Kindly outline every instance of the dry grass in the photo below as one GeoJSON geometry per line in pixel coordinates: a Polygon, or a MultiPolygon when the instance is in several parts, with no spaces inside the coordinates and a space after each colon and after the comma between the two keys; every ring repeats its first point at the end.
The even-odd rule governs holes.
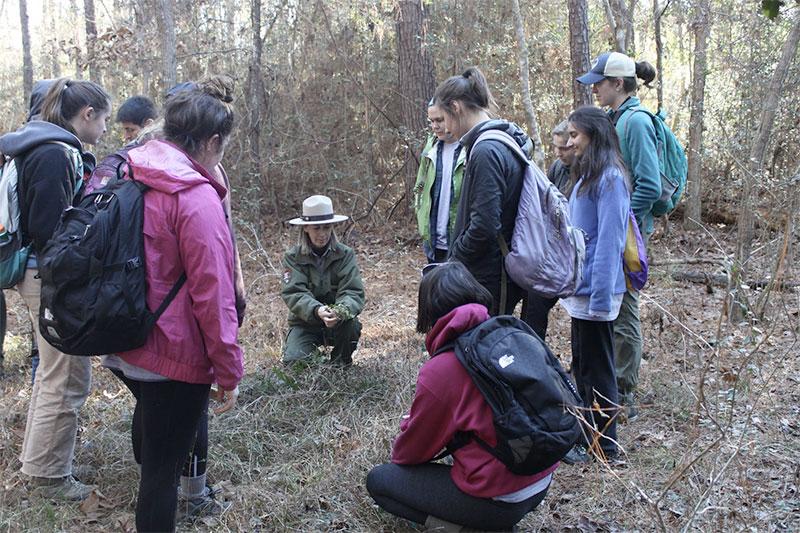
{"type": "MultiPolygon", "coordinates": [[[[797,495],[800,424],[800,367],[795,356],[798,302],[796,293],[773,296],[775,313],[758,327],[716,328],[723,294],[708,294],[701,285],[675,285],[664,271],[655,270],[643,304],[643,323],[648,356],[642,367],[642,392],[651,398],[638,419],[620,428],[620,440],[627,453],[628,467],[611,471],[598,463],[582,467],[561,466],[545,503],[520,525],[524,531],[719,530],[783,531],[800,529],[800,512],[797,495]]],[[[285,308],[276,293],[280,276],[279,255],[287,242],[270,242],[268,251],[245,239],[247,279],[251,280],[248,319],[241,335],[247,362],[238,409],[210,421],[210,477],[235,504],[225,516],[183,528],[204,531],[403,531],[411,527],[374,508],[363,482],[370,467],[387,459],[400,417],[412,399],[416,371],[425,359],[421,338],[413,332],[420,252],[389,242],[356,243],[368,293],[362,341],[354,367],[344,370],[322,365],[288,370],[278,364],[285,326],[285,308]]],[[[95,368],[93,392],[81,414],[81,431],[76,463],[93,467],[103,499],[88,516],[75,504],[53,504],[28,495],[16,470],[28,399],[27,331],[13,315],[21,313],[21,300],[10,295],[11,333],[7,339],[7,375],[0,383],[0,476],[0,531],[125,531],[131,528],[138,472],[130,454],[129,431],[132,402],[124,388],[106,370],[95,368]]],[[[699,233],[655,242],[655,255],[716,253],[699,233]]],[[[569,323],[558,308],[551,317],[550,343],[566,364],[569,357],[569,323]]]]}

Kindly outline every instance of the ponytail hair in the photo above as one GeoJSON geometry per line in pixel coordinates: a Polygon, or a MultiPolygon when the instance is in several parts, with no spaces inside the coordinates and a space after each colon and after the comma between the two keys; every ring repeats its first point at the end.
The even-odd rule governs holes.
{"type": "Polygon", "coordinates": [[[627,92],[634,92],[639,88],[635,78],[642,79],[644,87],[652,88],[651,83],[656,77],[656,69],[647,61],[635,62],[635,77],[627,77],[623,78],[623,89],[627,92]]]}
{"type": "Polygon", "coordinates": [[[468,67],[461,76],[453,76],[444,81],[437,87],[434,98],[436,104],[452,115],[453,113],[452,103],[457,100],[469,109],[486,111],[492,116],[496,116],[498,107],[492,95],[485,77],[478,67],[468,67]]]}
{"type": "Polygon", "coordinates": [[[195,155],[199,150],[202,142],[216,135],[224,140],[231,134],[234,124],[233,95],[233,80],[226,76],[213,76],[205,81],[176,93],[168,99],[165,105],[163,130],[165,138],[184,149],[189,155],[195,155]]]}
{"type": "Polygon", "coordinates": [[[111,107],[111,97],[99,84],[84,80],[75,80],[65,77],[54,81],[45,95],[42,106],[41,119],[59,126],[68,131],[75,134],[70,122],[81,110],[88,106],[99,112],[104,111],[109,111],[111,107]]]}

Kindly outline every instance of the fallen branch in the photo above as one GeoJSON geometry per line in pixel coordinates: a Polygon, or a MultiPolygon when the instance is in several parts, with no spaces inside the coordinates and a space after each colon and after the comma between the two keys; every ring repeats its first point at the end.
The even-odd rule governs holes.
{"type": "MultiPolygon", "coordinates": [[[[711,274],[703,272],[674,272],[670,275],[674,281],[685,281],[702,284],[709,286],[713,286],[727,288],[729,283],[728,276],[720,274],[711,274]]],[[[776,283],[772,280],[751,280],[744,283],[751,288],[763,288],[769,286],[777,290],[790,290],[794,288],[800,287],[800,282],[794,281],[781,281],[776,283]]]]}
{"type": "Polygon", "coordinates": [[[652,267],[686,264],[720,264],[724,259],[720,257],[713,257],[701,258],[687,257],[685,258],[666,259],[651,261],[647,264],[652,267]]]}

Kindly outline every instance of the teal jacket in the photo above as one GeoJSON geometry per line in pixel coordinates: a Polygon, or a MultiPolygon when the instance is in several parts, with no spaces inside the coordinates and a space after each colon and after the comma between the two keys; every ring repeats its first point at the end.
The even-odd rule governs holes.
{"type": "Polygon", "coordinates": [[[317,308],[323,305],[341,304],[347,307],[353,316],[359,315],[363,309],[365,302],[364,288],[354,251],[346,245],[337,242],[321,259],[319,265],[315,256],[300,253],[300,245],[295,245],[285,253],[283,262],[284,266],[281,295],[289,310],[289,326],[325,326],[316,313],[317,308]]]}
{"type": "Polygon", "coordinates": [[[640,107],[641,103],[639,97],[629,97],[616,112],[609,112],[615,126],[620,142],[622,155],[631,178],[631,198],[630,205],[642,233],[650,234],[654,231],[652,208],[661,195],[661,181],[658,158],[656,133],[650,116],[645,113],[636,113],[631,108],[640,107]]]}
{"type": "MultiPolygon", "coordinates": [[[[417,178],[414,189],[414,204],[419,233],[426,245],[431,245],[430,217],[431,213],[431,189],[435,180],[436,172],[436,160],[437,152],[435,148],[437,140],[436,136],[430,135],[422,152],[417,178]]],[[[448,228],[451,238],[455,222],[466,160],[466,150],[461,149],[453,173],[449,215],[448,228]]]]}

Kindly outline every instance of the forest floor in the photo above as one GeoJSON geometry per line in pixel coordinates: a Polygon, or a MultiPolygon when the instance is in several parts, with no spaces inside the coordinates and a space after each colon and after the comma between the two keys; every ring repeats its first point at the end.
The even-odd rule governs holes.
{"type": "MultiPolygon", "coordinates": [[[[651,242],[651,256],[657,259],[641,302],[646,354],[641,370],[641,415],[618,429],[628,466],[612,470],[601,464],[559,467],[545,502],[520,524],[520,531],[604,532],[666,530],[733,531],[800,531],[800,362],[797,356],[800,297],[799,292],[772,292],[765,319],[730,327],[722,316],[725,289],[671,280],[675,269],[721,273],[724,257],[733,250],[734,231],[718,225],[705,231],[688,232],[678,229],[651,242]]],[[[280,257],[289,237],[263,248],[244,237],[242,247],[249,290],[248,316],[240,335],[247,367],[236,411],[210,419],[209,475],[223,497],[234,503],[228,514],[180,526],[179,530],[218,531],[408,531],[411,525],[377,509],[363,487],[370,467],[387,460],[400,418],[411,403],[417,371],[426,358],[422,337],[414,332],[417,284],[424,259],[408,228],[383,228],[408,238],[383,239],[366,234],[353,235],[368,294],[361,345],[351,368],[342,370],[321,363],[302,369],[287,369],[279,363],[287,315],[279,295],[280,257]]],[[[10,319],[5,376],[0,383],[0,531],[131,531],[139,474],[130,450],[131,396],[121,383],[95,361],[93,390],[80,416],[80,430],[75,462],[87,469],[99,491],[82,505],[46,501],[27,493],[18,462],[30,393],[27,326],[20,297],[8,290],[10,319]]],[[[569,364],[569,319],[557,305],[550,317],[549,343],[565,365],[569,364]]],[[[756,248],[754,266],[767,273],[777,248],[777,239],[756,248]]],[[[765,291],[751,290],[748,294],[754,303],[765,291]]]]}

